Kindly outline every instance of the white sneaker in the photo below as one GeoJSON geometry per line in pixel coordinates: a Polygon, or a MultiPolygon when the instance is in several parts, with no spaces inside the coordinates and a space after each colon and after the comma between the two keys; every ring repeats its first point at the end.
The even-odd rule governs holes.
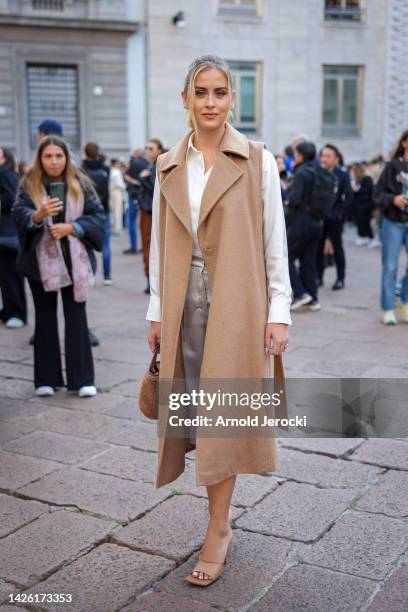
{"type": "Polygon", "coordinates": [[[360,237],[356,239],[354,243],[357,246],[365,246],[369,244],[370,243],[370,239],[367,237],[360,237]]]}
{"type": "Polygon", "coordinates": [[[396,309],[398,314],[402,319],[404,322],[408,322],[408,303],[405,303],[401,302],[396,305],[396,309]]]}
{"type": "Polygon", "coordinates": [[[305,294],[299,298],[295,299],[290,307],[290,310],[293,311],[297,310],[303,306],[307,305],[313,302],[313,298],[309,294],[305,294]]]}
{"type": "Polygon", "coordinates": [[[84,386],[80,388],[78,392],[78,396],[82,398],[87,397],[92,397],[96,395],[97,394],[97,390],[95,386],[91,385],[92,386],[84,386]]]}
{"type": "Polygon", "coordinates": [[[103,281],[103,285],[106,286],[111,286],[113,283],[112,279],[104,279],[103,281]]]}
{"type": "Polygon", "coordinates": [[[41,386],[36,388],[35,392],[36,396],[42,397],[51,396],[55,395],[55,390],[50,386],[41,386]]]}
{"type": "Polygon", "coordinates": [[[382,243],[381,242],[380,240],[374,238],[370,240],[367,246],[371,249],[372,248],[380,248],[382,243]]]}
{"type": "Polygon", "coordinates": [[[394,310],[385,310],[383,313],[383,318],[382,320],[383,324],[388,325],[395,325],[398,323],[397,322],[394,310]]]}
{"type": "Polygon", "coordinates": [[[14,329],[20,328],[24,326],[26,324],[22,320],[16,317],[11,317],[13,318],[8,319],[6,323],[5,324],[7,328],[14,329]]]}
{"type": "Polygon", "coordinates": [[[320,311],[321,309],[321,305],[317,300],[313,300],[308,306],[310,311],[315,312],[320,311]]]}

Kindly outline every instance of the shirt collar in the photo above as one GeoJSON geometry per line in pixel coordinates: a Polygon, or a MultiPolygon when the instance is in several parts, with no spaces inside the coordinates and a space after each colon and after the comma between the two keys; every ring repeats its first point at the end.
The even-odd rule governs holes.
{"type": "Polygon", "coordinates": [[[202,152],[200,151],[194,146],[193,141],[194,132],[192,132],[190,136],[188,141],[186,153],[186,157],[193,152],[202,155],[202,152]]]}

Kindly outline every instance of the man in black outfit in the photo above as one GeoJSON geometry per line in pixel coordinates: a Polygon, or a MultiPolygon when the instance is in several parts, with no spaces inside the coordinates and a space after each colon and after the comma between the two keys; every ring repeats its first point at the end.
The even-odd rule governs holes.
{"type": "Polygon", "coordinates": [[[335,176],[337,184],[336,195],[331,214],[328,219],[324,219],[323,232],[318,249],[317,258],[317,264],[318,280],[319,286],[323,286],[324,262],[324,247],[326,239],[330,240],[333,246],[335,262],[337,271],[337,278],[332,287],[333,290],[339,290],[344,288],[345,284],[345,270],[346,266],[345,255],[342,241],[343,223],[346,214],[352,211],[354,202],[353,193],[348,173],[340,167],[339,163],[341,158],[339,150],[334,145],[328,144],[322,149],[320,156],[320,164],[335,176]]]}
{"type": "Polygon", "coordinates": [[[138,253],[137,244],[137,220],[142,187],[139,179],[142,171],[148,168],[148,162],[144,156],[142,150],[138,149],[130,160],[129,165],[124,177],[127,186],[128,196],[128,201],[127,220],[130,243],[130,247],[122,252],[125,254],[130,255],[138,253]]]}
{"type": "Polygon", "coordinates": [[[300,142],[295,149],[294,167],[295,171],[293,183],[287,195],[288,200],[289,212],[287,219],[287,231],[289,266],[290,280],[294,295],[291,310],[296,310],[307,305],[313,311],[321,310],[318,300],[316,278],[316,258],[317,250],[322,231],[323,221],[310,214],[310,208],[316,171],[316,149],[314,144],[310,142],[300,142]],[[295,263],[299,259],[299,271],[295,263]]]}

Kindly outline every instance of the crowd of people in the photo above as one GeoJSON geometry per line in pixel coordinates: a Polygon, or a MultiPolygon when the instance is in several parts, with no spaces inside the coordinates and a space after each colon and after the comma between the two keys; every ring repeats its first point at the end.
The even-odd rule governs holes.
{"type": "MultiPolygon", "coordinates": [[[[142,253],[146,284],[145,293],[149,293],[149,256],[152,225],[152,204],[156,173],[156,160],[165,150],[160,140],[151,138],[144,149],[137,149],[128,161],[106,158],[96,142],[88,142],[84,148],[84,159],[78,164],[63,137],[63,126],[54,119],[45,119],[38,128],[38,147],[34,162],[17,164],[12,151],[0,147],[0,283],[2,302],[0,320],[10,329],[22,327],[28,322],[24,277],[28,279],[35,310],[35,335],[30,339],[34,347],[35,366],[34,381],[37,396],[53,395],[56,389],[64,385],[59,346],[57,318],[57,294],[61,292],[65,322],[65,348],[67,387],[85,398],[96,394],[91,346],[100,342],[88,327],[86,304],[88,289],[93,285],[96,266],[95,251],[102,251],[103,284],[112,285],[111,235],[121,235],[127,227],[130,246],[123,251],[128,256],[142,253]]],[[[355,244],[362,247],[382,247],[382,265],[381,303],[383,324],[396,325],[398,316],[408,323],[408,271],[399,283],[397,277],[401,246],[408,252],[408,131],[404,131],[390,160],[386,164],[382,158],[354,163],[346,167],[341,153],[335,145],[328,143],[318,153],[315,145],[305,136],[297,137],[282,155],[276,155],[286,220],[290,278],[293,294],[292,310],[321,310],[317,291],[323,286],[326,267],[336,265],[336,277],[332,290],[345,289],[346,258],[342,235],[345,222],[355,223],[358,234],[355,244]]]]}

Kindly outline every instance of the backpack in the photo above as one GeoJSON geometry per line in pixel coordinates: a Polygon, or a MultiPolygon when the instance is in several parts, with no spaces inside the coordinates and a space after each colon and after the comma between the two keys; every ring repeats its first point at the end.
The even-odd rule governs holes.
{"type": "Polygon", "coordinates": [[[337,181],[335,175],[327,170],[328,169],[318,166],[312,170],[314,176],[311,196],[309,204],[306,207],[306,211],[313,217],[322,221],[331,215],[336,196],[337,188],[337,181]]]}

